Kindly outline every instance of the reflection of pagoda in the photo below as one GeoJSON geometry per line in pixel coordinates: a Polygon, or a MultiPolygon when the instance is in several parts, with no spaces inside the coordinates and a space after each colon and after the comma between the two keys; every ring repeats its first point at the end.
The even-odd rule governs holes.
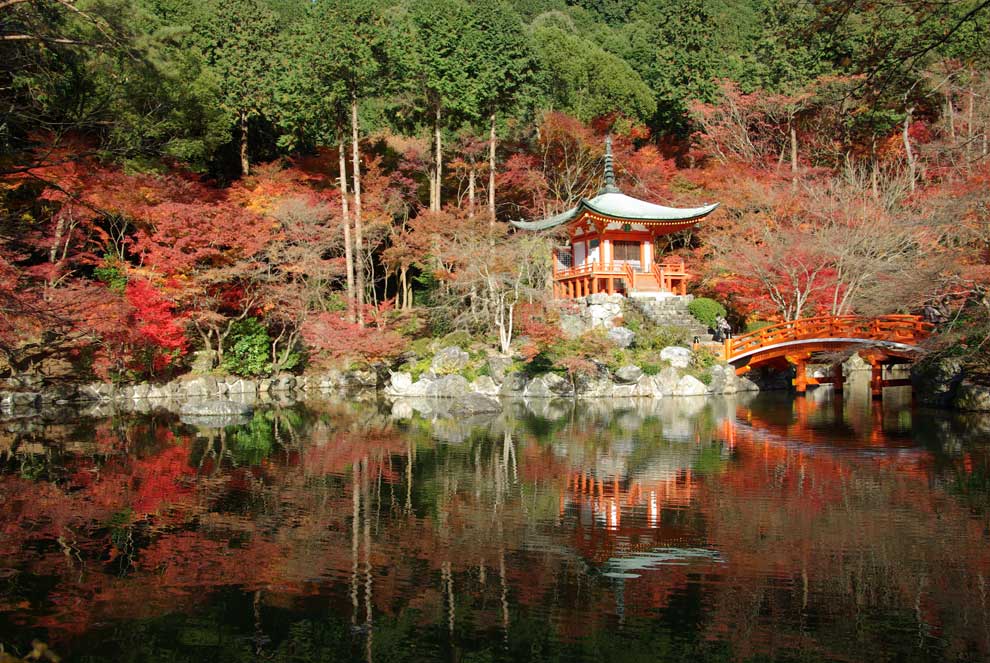
{"type": "Polygon", "coordinates": [[[580,200],[578,205],[562,213],[537,221],[512,221],[520,229],[541,231],[566,226],[569,237],[569,247],[556,251],[554,258],[554,295],[559,298],[574,298],[602,292],[646,293],[655,295],[662,293],[685,294],[688,276],[682,259],[673,256],[663,259],[656,255],[659,237],[688,229],[717,208],[718,203],[695,208],[672,208],[648,202],[626,195],[616,186],[610,138],[606,142],[604,188],[594,197],[580,200]]]}
{"type": "Polygon", "coordinates": [[[574,545],[584,558],[599,566],[617,556],[653,551],[657,548],[692,547],[703,545],[703,541],[689,528],[676,522],[676,518],[664,518],[664,511],[672,513],[686,509],[698,488],[698,477],[687,467],[672,474],[659,478],[648,479],[622,478],[616,475],[600,478],[588,471],[573,472],[566,478],[566,488],[560,499],[560,519],[572,518],[576,524],[574,545]]]}

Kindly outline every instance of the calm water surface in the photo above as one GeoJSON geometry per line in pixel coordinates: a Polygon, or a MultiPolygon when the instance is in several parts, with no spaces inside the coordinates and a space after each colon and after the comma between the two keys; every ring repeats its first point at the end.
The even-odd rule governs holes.
{"type": "Polygon", "coordinates": [[[839,403],[826,388],[803,399],[771,394],[732,400],[669,399],[652,403],[536,403],[515,405],[500,417],[450,418],[419,404],[314,402],[263,409],[246,423],[211,430],[166,413],[80,419],[69,425],[6,421],[0,433],[0,644],[24,654],[34,638],[46,641],[67,661],[497,661],[983,661],[990,658],[990,419],[915,410],[906,395],[892,389],[881,407],[855,388],[839,403]]]}

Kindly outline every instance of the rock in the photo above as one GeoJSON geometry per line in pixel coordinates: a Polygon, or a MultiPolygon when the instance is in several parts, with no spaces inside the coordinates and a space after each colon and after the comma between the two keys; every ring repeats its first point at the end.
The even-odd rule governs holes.
{"type": "Polygon", "coordinates": [[[407,372],[393,372],[391,375],[385,390],[387,394],[395,396],[400,396],[408,394],[413,383],[411,374],[407,372]]]}
{"type": "Polygon", "coordinates": [[[633,365],[626,365],[616,370],[614,375],[617,382],[621,384],[631,384],[636,383],[639,381],[643,374],[642,370],[638,367],[633,365]]]}
{"type": "Polygon", "coordinates": [[[960,410],[985,412],[990,411],[990,385],[980,384],[972,381],[968,379],[964,379],[959,385],[954,403],[955,407],[960,410]]]}
{"type": "Polygon", "coordinates": [[[613,327],[615,319],[622,315],[621,305],[617,303],[590,304],[587,308],[587,315],[590,317],[591,327],[604,327],[609,328],[613,327]]]}
{"type": "Polygon", "coordinates": [[[527,383],[527,379],[523,373],[515,372],[505,374],[500,389],[500,395],[507,396],[518,395],[525,390],[527,383]]]}
{"type": "Polygon", "coordinates": [[[156,400],[164,400],[171,399],[173,395],[172,387],[168,384],[164,385],[151,385],[145,398],[156,400]]]}
{"type": "Polygon", "coordinates": [[[491,378],[497,383],[501,384],[504,380],[506,375],[513,363],[512,358],[498,355],[492,355],[487,358],[487,364],[491,378]]]}
{"type": "Polygon", "coordinates": [[[635,338],[635,333],[625,327],[614,327],[607,332],[607,337],[618,346],[621,348],[627,348],[631,346],[635,338]]]}
{"type": "Polygon", "coordinates": [[[681,378],[681,372],[675,368],[671,367],[664,367],[654,378],[654,396],[669,396],[674,395],[677,385],[681,378]]]}
{"type": "Polygon", "coordinates": [[[464,377],[459,375],[446,375],[428,383],[424,395],[429,397],[440,398],[458,398],[467,394],[470,392],[470,385],[464,377]]]}
{"type": "Polygon", "coordinates": [[[845,374],[847,375],[853,371],[871,371],[871,366],[857,353],[853,353],[843,364],[845,374]]]}
{"type": "Polygon", "coordinates": [[[963,363],[961,359],[956,357],[941,357],[916,363],[911,370],[911,379],[915,396],[918,402],[924,405],[940,407],[946,407],[952,404],[959,386],[963,379],[963,363]]]}
{"type": "Polygon", "coordinates": [[[588,326],[580,316],[568,314],[561,314],[560,319],[560,326],[563,333],[567,338],[575,338],[583,334],[588,330],[588,326]]]}
{"type": "Polygon", "coordinates": [[[673,395],[678,396],[696,396],[705,395],[708,390],[707,386],[695,377],[690,375],[684,375],[678,382],[673,395]]]}
{"type": "Polygon", "coordinates": [[[91,400],[108,400],[112,397],[113,389],[113,385],[106,383],[97,382],[84,385],[79,389],[78,393],[79,397],[91,400]]]}
{"type": "Polygon", "coordinates": [[[261,378],[257,383],[259,396],[268,396],[272,390],[274,384],[274,380],[270,378],[261,378]]]}
{"type": "Polygon", "coordinates": [[[251,415],[254,409],[248,405],[228,400],[213,400],[190,402],[183,404],[179,411],[180,415],[205,416],[214,416],[221,417],[235,415],[251,415]]]}
{"type": "Polygon", "coordinates": [[[678,346],[669,346],[662,349],[659,356],[661,360],[668,362],[672,367],[682,369],[688,368],[691,364],[693,359],[693,353],[690,349],[678,346]]]}
{"type": "Polygon", "coordinates": [[[635,397],[636,385],[630,384],[616,384],[613,388],[612,397],[617,399],[620,398],[630,398],[635,397]]]}
{"type": "Polygon", "coordinates": [[[258,390],[257,384],[252,381],[238,378],[232,382],[228,380],[227,385],[227,393],[231,395],[240,394],[248,394],[246,393],[256,394],[258,390]]]}
{"type": "Polygon", "coordinates": [[[644,375],[637,381],[634,390],[633,395],[639,397],[652,397],[663,394],[657,394],[653,377],[644,375]]]}
{"type": "Polygon", "coordinates": [[[490,376],[480,376],[470,384],[471,391],[475,393],[482,394],[488,396],[494,396],[498,394],[500,388],[490,376]]]}
{"type": "Polygon", "coordinates": [[[150,384],[144,383],[140,383],[135,385],[131,388],[130,397],[134,399],[140,399],[147,398],[151,388],[150,384]]]}
{"type": "Polygon", "coordinates": [[[272,381],[270,390],[279,392],[290,391],[297,387],[297,378],[291,374],[283,373],[277,375],[272,381]]]}
{"type": "Polygon", "coordinates": [[[570,382],[562,377],[554,373],[546,373],[535,377],[527,383],[523,395],[527,398],[554,398],[573,395],[573,388],[570,382]]]}
{"type": "Polygon", "coordinates": [[[613,383],[608,378],[596,375],[578,375],[575,381],[577,395],[582,398],[606,398],[612,396],[614,387],[613,383]]]}
{"type": "Polygon", "coordinates": [[[455,346],[441,348],[435,355],[431,363],[431,370],[438,375],[448,375],[456,373],[462,370],[468,365],[470,358],[468,353],[455,346]]]}
{"type": "Polygon", "coordinates": [[[556,396],[569,396],[573,395],[573,386],[571,381],[555,373],[546,373],[541,376],[548,389],[556,396]]]}
{"type": "Polygon", "coordinates": [[[717,394],[732,394],[736,393],[737,387],[737,381],[734,368],[728,365],[716,364],[710,368],[711,381],[709,387],[711,392],[717,394]]]}
{"type": "Polygon", "coordinates": [[[745,375],[736,377],[736,393],[745,392],[760,392],[760,386],[755,382],[745,375]]]}
{"type": "Polygon", "coordinates": [[[207,399],[217,396],[220,392],[217,380],[214,376],[204,375],[180,382],[182,392],[186,397],[207,399]]]}
{"type": "Polygon", "coordinates": [[[455,400],[450,409],[450,413],[454,415],[471,415],[485,413],[496,413],[501,412],[502,406],[499,400],[490,396],[479,393],[472,393],[455,400]]]}

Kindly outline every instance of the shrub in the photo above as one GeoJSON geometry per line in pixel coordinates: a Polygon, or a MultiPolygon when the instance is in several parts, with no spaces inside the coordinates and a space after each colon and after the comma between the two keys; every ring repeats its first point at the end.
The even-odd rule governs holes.
{"type": "Polygon", "coordinates": [[[662,369],[662,365],[657,363],[645,362],[640,362],[639,365],[645,375],[651,376],[659,374],[662,369]]]}
{"type": "Polygon", "coordinates": [[[690,313],[698,320],[710,328],[714,328],[717,317],[726,315],[726,310],[722,304],[710,298],[699,297],[691,301],[688,306],[690,313]]]}
{"type": "Polygon", "coordinates": [[[256,318],[251,317],[243,320],[234,322],[229,337],[229,344],[224,353],[222,368],[234,374],[248,376],[260,375],[270,370],[269,352],[271,340],[267,330],[256,318]]]}
{"type": "Polygon", "coordinates": [[[94,269],[94,277],[98,280],[105,283],[110,290],[119,294],[124,292],[128,281],[127,277],[122,268],[120,261],[114,256],[109,254],[104,254],[102,263],[94,269]]]}
{"type": "Polygon", "coordinates": [[[658,352],[666,347],[680,344],[687,338],[688,332],[683,328],[668,326],[648,326],[638,332],[633,344],[638,348],[644,350],[652,350],[658,352]]]}

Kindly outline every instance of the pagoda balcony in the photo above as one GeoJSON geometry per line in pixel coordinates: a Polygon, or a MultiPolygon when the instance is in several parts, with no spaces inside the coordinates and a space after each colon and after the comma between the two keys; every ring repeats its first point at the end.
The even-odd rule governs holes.
{"type": "Polygon", "coordinates": [[[638,293],[668,293],[680,295],[686,294],[687,281],[692,277],[686,272],[683,259],[676,257],[668,257],[644,270],[638,261],[592,261],[576,266],[569,266],[570,252],[554,252],[553,291],[554,297],[560,299],[576,298],[599,293],[621,293],[627,295],[638,293]]]}

